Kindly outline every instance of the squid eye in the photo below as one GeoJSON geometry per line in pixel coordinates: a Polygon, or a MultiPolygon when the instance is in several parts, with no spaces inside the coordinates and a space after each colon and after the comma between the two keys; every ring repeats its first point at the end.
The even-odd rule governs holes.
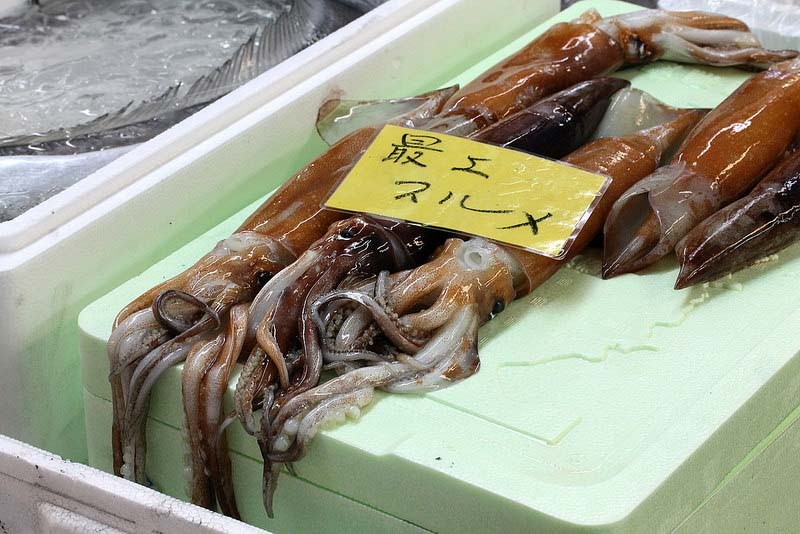
{"type": "Polygon", "coordinates": [[[496,315],[505,310],[506,304],[504,300],[500,299],[495,302],[492,309],[492,315],[496,315]]]}
{"type": "Polygon", "coordinates": [[[355,236],[357,232],[357,229],[351,226],[348,226],[339,232],[339,236],[343,238],[347,239],[351,238],[355,236]]]}
{"type": "Polygon", "coordinates": [[[629,48],[633,53],[634,57],[641,59],[645,59],[647,56],[647,51],[645,43],[637,36],[633,35],[630,39],[628,43],[629,48]]]}
{"type": "Polygon", "coordinates": [[[259,287],[262,287],[268,283],[274,275],[272,272],[264,271],[259,271],[256,276],[256,281],[259,287]]]}
{"type": "Polygon", "coordinates": [[[495,302],[491,311],[488,318],[490,320],[500,313],[504,310],[506,305],[504,300],[500,299],[495,302]]]}

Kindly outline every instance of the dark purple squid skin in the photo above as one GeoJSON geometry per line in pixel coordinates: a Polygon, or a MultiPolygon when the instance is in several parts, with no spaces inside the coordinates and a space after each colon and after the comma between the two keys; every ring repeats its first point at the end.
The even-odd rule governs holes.
{"type": "Polygon", "coordinates": [[[476,136],[479,140],[559,160],[585,143],[598,126],[608,107],[613,94],[631,84],[628,80],[610,77],[600,77],[579,83],[542,100],[489,127],[476,136]]]}
{"type": "Polygon", "coordinates": [[[675,288],[680,289],[699,283],[711,281],[748,266],[758,259],[780,251],[800,238],[800,149],[790,155],[767,175],[747,196],[720,210],[693,229],[676,247],[681,268],[675,288]]]}

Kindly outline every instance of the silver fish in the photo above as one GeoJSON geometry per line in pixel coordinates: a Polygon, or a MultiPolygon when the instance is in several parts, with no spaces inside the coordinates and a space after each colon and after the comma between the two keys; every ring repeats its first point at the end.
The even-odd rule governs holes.
{"type": "Polygon", "coordinates": [[[0,222],[10,220],[95,171],[141,143],[150,139],[265,71],[355,19],[369,9],[385,0],[354,1],[350,0],[293,0],[273,23],[258,29],[224,64],[198,79],[186,90],[182,84],[176,84],[154,99],[136,104],[132,102],[117,111],[100,116],[89,122],[46,132],[2,138],[0,144],[0,222]]]}
{"type": "Polygon", "coordinates": [[[134,144],[148,140],[273,66],[288,58],[358,17],[362,12],[337,1],[329,0],[296,0],[274,23],[259,29],[223,65],[194,82],[186,91],[181,84],[176,84],[154,99],[137,105],[132,102],[118,111],[103,115],[87,123],[53,130],[48,132],[9,137],[0,140],[0,155],[65,155],[134,144]]]}

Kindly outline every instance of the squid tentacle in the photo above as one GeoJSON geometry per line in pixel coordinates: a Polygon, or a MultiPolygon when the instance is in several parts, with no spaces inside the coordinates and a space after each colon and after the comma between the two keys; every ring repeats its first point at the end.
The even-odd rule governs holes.
{"type": "Polygon", "coordinates": [[[335,300],[344,300],[360,304],[363,310],[371,315],[372,319],[384,335],[400,350],[412,354],[417,352],[422,344],[427,340],[419,335],[410,328],[405,328],[400,322],[397,314],[389,311],[375,299],[363,293],[356,291],[333,291],[315,301],[312,305],[312,313],[318,316],[319,308],[335,300]]]}
{"type": "Polygon", "coordinates": [[[204,374],[216,358],[225,340],[224,332],[211,338],[194,344],[186,357],[182,374],[182,396],[185,426],[188,448],[186,461],[187,477],[187,493],[193,503],[206,508],[213,508],[215,500],[214,489],[206,465],[207,459],[203,453],[203,445],[201,414],[198,408],[201,404],[199,399],[200,393],[200,386],[204,374]]]}
{"type": "Polygon", "coordinates": [[[167,329],[177,333],[177,340],[188,338],[198,333],[207,326],[213,328],[220,326],[222,322],[218,311],[193,295],[180,290],[172,289],[163,292],[154,299],[152,310],[156,321],[167,329]],[[169,300],[178,300],[203,312],[199,321],[186,321],[180,318],[170,316],[167,307],[169,300]],[[212,320],[215,326],[211,327],[207,320],[212,320]]]}
{"type": "Polygon", "coordinates": [[[241,304],[231,308],[224,344],[217,356],[205,373],[200,384],[199,398],[202,445],[202,450],[206,459],[210,479],[222,512],[233,517],[239,517],[232,481],[232,469],[223,424],[223,399],[233,367],[237,360],[244,344],[247,324],[247,304],[241,304]]]}

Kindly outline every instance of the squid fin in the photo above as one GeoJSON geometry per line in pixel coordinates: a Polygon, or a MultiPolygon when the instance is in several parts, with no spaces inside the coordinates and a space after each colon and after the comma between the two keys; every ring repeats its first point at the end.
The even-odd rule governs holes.
{"type": "Polygon", "coordinates": [[[594,133],[592,138],[627,136],[673,120],[686,111],[665,104],[648,93],[635,88],[626,88],[615,93],[603,118],[594,133]]]}
{"type": "Polygon", "coordinates": [[[709,206],[718,203],[712,192],[698,184],[698,178],[680,162],[662,167],[627,191],[613,206],[604,228],[605,243],[604,248],[603,277],[607,278],[640,270],[652,264],[669,253],[683,236],[704,218],[709,206]]]}

